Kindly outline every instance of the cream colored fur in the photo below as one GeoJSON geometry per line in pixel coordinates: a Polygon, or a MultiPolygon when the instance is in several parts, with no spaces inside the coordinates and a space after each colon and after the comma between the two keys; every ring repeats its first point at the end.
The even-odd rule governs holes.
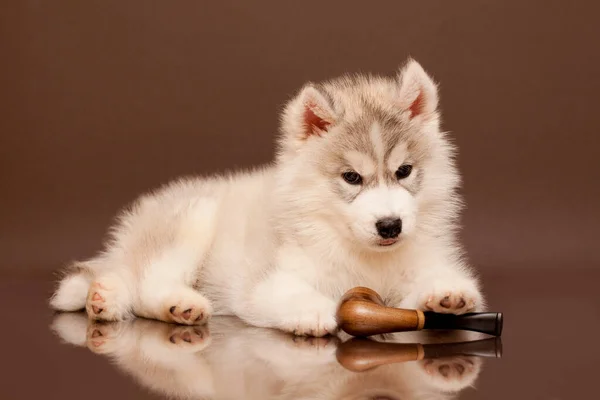
{"type": "Polygon", "coordinates": [[[440,130],[437,86],[416,61],[410,60],[394,77],[346,76],[318,84],[308,83],[287,105],[282,115],[277,157],[272,165],[226,176],[181,179],[140,197],[133,205],[121,213],[102,254],[69,266],[50,303],[56,310],[73,311],[85,307],[91,319],[122,320],[137,316],[184,324],[203,324],[212,315],[235,315],[257,327],[271,327],[303,335],[323,336],[336,330],[335,312],[340,295],[355,285],[368,286],[380,293],[389,305],[456,313],[482,310],[485,306],[476,277],[464,261],[456,235],[461,202],[456,190],[461,181],[454,160],[454,149],[446,133],[440,130]],[[390,217],[402,219],[402,232],[397,239],[382,240],[374,226],[379,219],[390,217]],[[362,185],[349,185],[341,176],[350,169],[362,175],[362,185]],[[413,166],[412,174],[404,179],[395,179],[395,171],[405,163],[413,166]]]}
{"type": "MultiPolygon", "coordinates": [[[[460,391],[474,385],[482,369],[482,361],[479,357],[459,356],[383,365],[365,372],[353,372],[343,367],[336,358],[337,342],[334,338],[299,338],[279,331],[248,326],[236,318],[224,317],[214,318],[208,330],[206,326],[180,326],[143,319],[100,324],[90,321],[83,314],[58,314],[51,327],[65,343],[86,347],[94,353],[106,356],[120,370],[130,376],[141,386],[170,399],[246,399],[250,400],[323,399],[401,399],[412,400],[425,399],[448,400],[456,398],[460,391]]],[[[424,337],[413,338],[409,333],[393,339],[407,343],[420,343],[424,337]]]]}

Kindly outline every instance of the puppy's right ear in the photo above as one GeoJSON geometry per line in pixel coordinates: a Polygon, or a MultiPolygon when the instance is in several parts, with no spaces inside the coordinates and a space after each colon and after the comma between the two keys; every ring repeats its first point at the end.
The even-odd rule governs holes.
{"type": "Polygon", "coordinates": [[[282,130],[285,135],[298,143],[301,143],[314,136],[321,136],[328,132],[329,128],[336,122],[336,117],[331,104],[323,94],[313,84],[308,84],[301,89],[298,95],[289,102],[285,108],[282,117],[282,130]]]}

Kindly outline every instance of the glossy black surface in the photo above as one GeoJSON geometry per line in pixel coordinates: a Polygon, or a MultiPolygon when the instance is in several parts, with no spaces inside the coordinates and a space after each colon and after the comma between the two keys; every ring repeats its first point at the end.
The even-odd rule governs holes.
{"type": "MultiPolygon", "coordinates": [[[[509,271],[483,271],[491,308],[503,310],[506,319],[499,347],[472,343],[473,348],[430,347],[432,343],[453,343],[467,340],[494,339],[482,334],[467,332],[428,331],[398,334],[378,341],[403,343],[407,346],[386,349],[389,355],[398,356],[423,343],[426,356],[445,357],[388,364],[363,372],[353,372],[339,363],[337,351],[349,337],[322,339],[298,338],[276,331],[246,326],[235,318],[215,317],[206,328],[189,328],[140,319],[121,324],[92,324],[81,314],[54,314],[45,304],[52,288],[51,276],[26,275],[5,277],[0,281],[0,300],[5,306],[0,338],[2,345],[0,397],[4,399],[156,399],[160,398],[271,399],[325,398],[330,399],[408,399],[423,395],[427,398],[494,399],[518,398],[529,399],[562,399],[584,397],[594,392],[600,349],[597,333],[600,329],[600,307],[596,283],[600,278],[598,270],[560,269],[509,271]]],[[[363,356],[371,356],[379,350],[369,346],[361,349],[363,356]]]]}

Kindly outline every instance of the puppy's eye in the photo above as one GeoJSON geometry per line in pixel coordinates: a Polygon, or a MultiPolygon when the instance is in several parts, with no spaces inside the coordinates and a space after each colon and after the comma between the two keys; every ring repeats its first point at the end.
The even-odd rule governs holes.
{"type": "Polygon", "coordinates": [[[354,185],[358,185],[362,183],[362,178],[357,172],[351,171],[347,171],[349,172],[344,172],[342,175],[343,179],[348,183],[354,185]]]}
{"type": "Polygon", "coordinates": [[[406,164],[399,167],[395,174],[397,179],[400,180],[406,178],[411,174],[412,170],[412,165],[406,164]]]}

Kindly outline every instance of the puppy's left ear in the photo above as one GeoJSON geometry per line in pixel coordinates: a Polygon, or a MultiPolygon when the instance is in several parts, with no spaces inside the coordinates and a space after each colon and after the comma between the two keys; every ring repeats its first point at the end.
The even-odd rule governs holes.
{"type": "Polygon", "coordinates": [[[297,96],[288,103],[282,115],[282,128],[285,135],[289,137],[297,143],[301,143],[313,136],[321,136],[327,133],[331,126],[336,120],[336,116],[332,106],[325,95],[312,84],[308,84],[301,89],[297,96]]]}
{"type": "Polygon", "coordinates": [[[398,99],[399,106],[408,113],[410,120],[419,117],[426,119],[435,116],[438,106],[438,90],[437,86],[431,77],[427,74],[423,68],[417,61],[410,59],[400,71],[398,75],[399,86],[398,99]]]}

